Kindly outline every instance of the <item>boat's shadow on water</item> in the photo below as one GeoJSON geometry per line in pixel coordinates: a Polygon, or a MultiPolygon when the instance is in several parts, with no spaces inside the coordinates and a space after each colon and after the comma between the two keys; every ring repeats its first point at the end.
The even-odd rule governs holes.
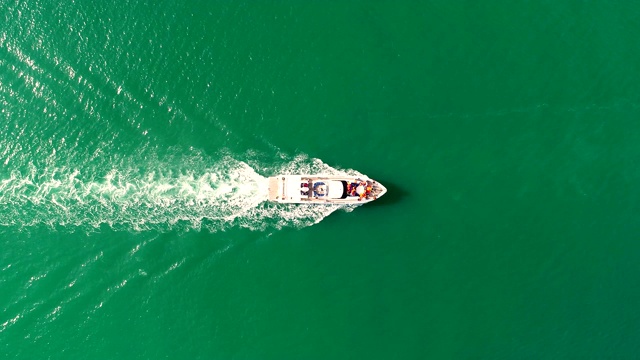
{"type": "Polygon", "coordinates": [[[367,207],[390,206],[399,203],[410,193],[403,188],[391,182],[384,181],[380,181],[387,189],[386,194],[374,201],[368,204],[367,203],[367,207]]]}

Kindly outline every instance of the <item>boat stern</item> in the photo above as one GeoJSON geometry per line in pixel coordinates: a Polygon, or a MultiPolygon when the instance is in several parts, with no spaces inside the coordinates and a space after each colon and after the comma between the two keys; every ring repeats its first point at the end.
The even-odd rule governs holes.
{"type": "Polygon", "coordinates": [[[279,201],[281,195],[283,191],[282,190],[282,184],[279,178],[277,177],[269,177],[268,191],[269,195],[269,200],[272,201],[279,201]]]}
{"type": "Polygon", "coordinates": [[[282,176],[269,177],[269,200],[272,201],[284,203],[297,203],[302,201],[301,185],[302,177],[293,175],[286,175],[282,176]]]}

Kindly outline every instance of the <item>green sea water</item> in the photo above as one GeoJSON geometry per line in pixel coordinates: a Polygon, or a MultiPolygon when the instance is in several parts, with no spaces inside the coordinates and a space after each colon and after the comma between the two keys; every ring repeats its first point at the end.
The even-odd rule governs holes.
{"type": "Polygon", "coordinates": [[[541,1],[531,2],[395,1],[354,2],[90,1],[7,0],[0,3],[0,358],[9,359],[635,359],[640,351],[640,159],[640,5],[628,1],[541,1]],[[354,208],[268,204],[266,177],[281,173],[327,173],[366,174],[386,185],[390,192],[374,203],[354,208]]]}

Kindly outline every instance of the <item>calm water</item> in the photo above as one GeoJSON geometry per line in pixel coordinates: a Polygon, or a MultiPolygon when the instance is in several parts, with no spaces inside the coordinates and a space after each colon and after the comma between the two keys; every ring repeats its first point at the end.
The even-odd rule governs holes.
{"type": "Polygon", "coordinates": [[[0,354],[6,359],[303,359],[468,359],[635,358],[640,351],[640,219],[640,46],[640,6],[627,2],[466,3],[445,1],[313,4],[190,1],[152,3],[136,0],[114,2],[15,0],[0,5],[0,354]],[[390,193],[375,203],[356,208],[284,206],[265,203],[267,177],[277,173],[364,173],[386,184],[390,193]]]}

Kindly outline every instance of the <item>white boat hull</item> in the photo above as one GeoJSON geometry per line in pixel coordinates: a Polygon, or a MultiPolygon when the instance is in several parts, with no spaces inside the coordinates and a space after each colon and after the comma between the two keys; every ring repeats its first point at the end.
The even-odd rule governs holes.
{"type": "Polygon", "coordinates": [[[387,189],[381,184],[371,179],[364,177],[327,175],[279,175],[269,178],[269,200],[280,203],[321,204],[361,204],[370,202],[375,200],[386,193],[387,189]]]}

